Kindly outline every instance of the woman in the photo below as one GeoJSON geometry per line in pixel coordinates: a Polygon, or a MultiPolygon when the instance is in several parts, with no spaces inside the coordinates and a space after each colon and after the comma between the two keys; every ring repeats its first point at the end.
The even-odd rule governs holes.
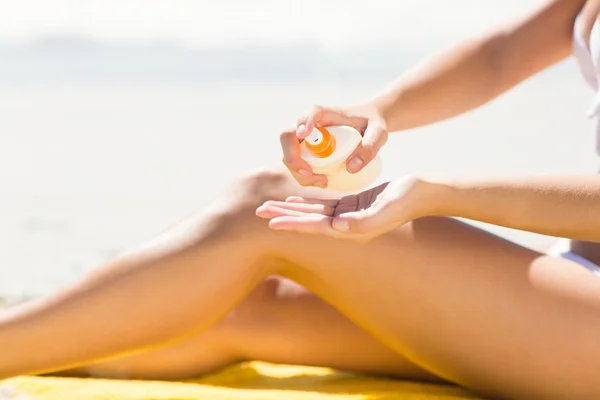
{"type": "MultiPolygon", "coordinates": [[[[585,241],[600,241],[600,179],[593,176],[467,181],[444,181],[420,177],[406,177],[363,193],[338,200],[312,200],[323,191],[300,187],[285,174],[263,171],[242,179],[208,209],[90,274],[82,281],[53,296],[11,310],[0,317],[0,377],[55,372],[150,378],[176,378],[205,372],[244,359],[328,366],[415,379],[452,381],[493,397],[591,399],[600,394],[600,384],[594,366],[600,362],[600,281],[587,269],[569,259],[544,255],[445,216],[459,216],[525,230],[582,240],[583,248],[596,249],[585,241]],[[362,244],[341,238],[360,239],[362,244]]],[[[282,134],[286,164],[303,186],[327,186],[323,177],[314,175],[296,155],[299,140],[316,124],[347,123],[364,131],[363,145],[355,154],[361,161],[349,161],[349,167],[366,165],[385,141],[386,133],[442,120],[481,105],[537,72],[570,55],[574,19],[581,12],[578,28],[588,38],[600,7],[599,1],[551,0],[527,16],[433,58],[407,74],[367,106],[344,110],[320,109],[300,121],[301,128],[282,134]]],[[[593,268],[592,250],[586,263],[593,268]]]]}

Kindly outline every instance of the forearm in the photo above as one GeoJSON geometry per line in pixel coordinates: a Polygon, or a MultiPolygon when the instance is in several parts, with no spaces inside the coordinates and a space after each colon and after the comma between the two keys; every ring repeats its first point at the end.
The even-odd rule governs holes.
{"type": "Polygon", "coordinates": [[[466,179],[462,180],[430,182],[431,192],[431,214],[466,218],[496,225],[553,236],[593,241],[600,241],[600,175],[588,176],[548,176],[488,179],[484,180],[466,179]]]}
{"type": "Polygon", "coordinates": [[[471,40],[424,60],[402,75],[381,93],[372,100],[372,104],[383,117],[390,132],[410,129],[444,120],[471,110],[484,104],[501,94],[501,84],[499,86],[501,38],[489,38],[471,40]]]}
{"type": "Polygon", "coordinates": [[[501,25],[482,36],[471,39],[427,59],[408,71],[368,102],[368,106],[382,115],[390,132],[410,129],[444,120],[474,109],[490,101],[530,77],[570,55],[573,25],[576,16],[586,1],[580,0],[549,0],[522,18],[501,25]]]}

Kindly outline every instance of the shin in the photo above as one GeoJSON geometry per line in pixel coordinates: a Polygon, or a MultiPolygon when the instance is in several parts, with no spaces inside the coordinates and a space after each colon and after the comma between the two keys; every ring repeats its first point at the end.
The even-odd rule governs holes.
{"type": "Polygon", "coordinates": [[[76,284],[49,298],[23,305],[0,317],[0,352],[2,359],[0,366],[0,378],[24,374],[50,372],[163,346],[186,339],[211,326],[243,299],[271,270],[271,264],[263,262],[265,244],[272,234],[265,223],[253,215],[257,205],[268,198],[283,198],[295,188],[283,174],[268,172],[260,172],[244,178],[233,186],[229,192],[202,213],[179,224],[149,243],[120,257],[95,271],[76,284]]]}

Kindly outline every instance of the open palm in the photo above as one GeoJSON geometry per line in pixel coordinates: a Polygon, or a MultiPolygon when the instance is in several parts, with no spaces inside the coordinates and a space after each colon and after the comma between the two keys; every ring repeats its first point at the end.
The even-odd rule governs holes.
{"type": "Polygon", "coordinates": [[[401,179],[386,183],[355,195],[345,196],[339,199],[322,200],[318,199],[307,199],[299,197],[291,197],[283,201],[268,201],[257,209],[257,215],[270,220],[269,224],[272,229],[296,231],[305,233],[320,234],[340,238],[346,238],[361,241],[367,241],[415,218],[416,214],[416,188],[420,181],[413,177],[406,177],[401,179]]]}

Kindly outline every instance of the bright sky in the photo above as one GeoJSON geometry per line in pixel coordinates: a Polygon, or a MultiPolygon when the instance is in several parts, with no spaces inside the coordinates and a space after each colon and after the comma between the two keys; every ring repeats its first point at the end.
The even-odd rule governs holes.
{"type": "Polygon", "coordinates": [[[192,45],[216,46],[249,42],[257,43],[318,43],[325,46],[346,48],[355,43],[365,44],[386,41],[403,44],[418,43],[415,39],[437,42],[456,39],[480,30],[501,20],[530,10],[532,6],[544,0],[297,0],[53,0],[0,0],[0,41],[23,40],[40,34],[53,33],[80,33],[106,40],[148,41],[160,38],[180,40],[192,45]]]}

